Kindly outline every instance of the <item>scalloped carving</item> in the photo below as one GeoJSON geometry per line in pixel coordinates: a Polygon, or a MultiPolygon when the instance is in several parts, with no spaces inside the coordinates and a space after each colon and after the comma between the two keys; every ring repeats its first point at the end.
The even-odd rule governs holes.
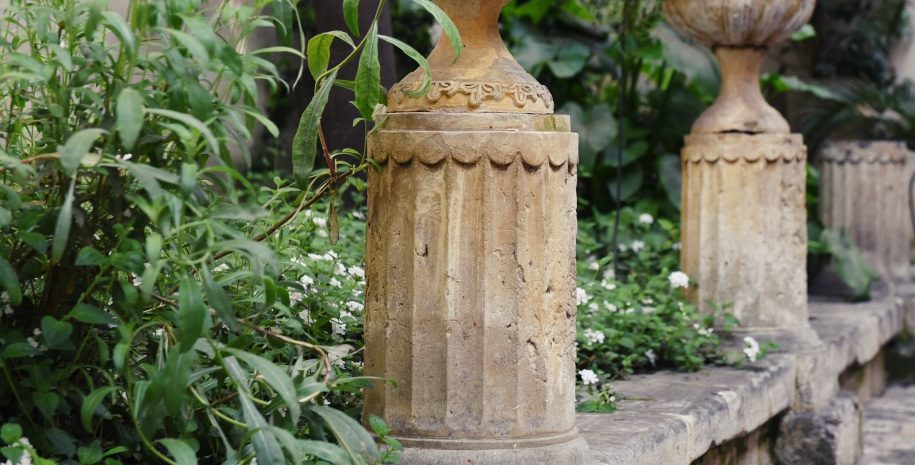
{"type": "Polygon", "coordinates": [[[759,161],[792,163],[807,161],[807,151],[800,136],[796,135],[742,134],[701,134],[687,136],[686,143],[681,156],[682,161],[692,163],[716,163],[720,161],[731,163],[743,162],[754,163],[759,161]]]}
{"type": "Polygon", "coordinates": [[[555,169],[568,165],[573,167],[578,165],[578,135],[573,133],[525,132],[494,131],[476,132],[454,131],[456,132],[385,130],[372,135],[369,141],[369,153],[371,158],[381,163],[385,163],[392,158],[396,163],[404,164],[416,160],[428,166],[435,166],[448,159],[466,165],[476,164],[485,159],[498,166],[508,166],[520,160],[525,165],[532,168],[539,168],[547,164],[555,169]]]}
{"type": "Polygon", "coordinates": [[[534,107],[539,110],[545,108],[547,112],[552,112],[554,108],[553,96],[545,86],[537,84],[472,82],[445,80],[447,81],[433,81],[431,91],[424,97],[410,97],[405,91],[415,90],[419,88],[420,83],[399,83],[392,87],[389,96],[389,101],[394,103],[391,108],[396,108],[412,100],[423,100],[431,105],[437,104],[444,97],[452,98],[459,96],[466,99],[466,106],[471,109],[479,109],[488,101],[499,103],[509,98],[516,108],[523,109],[534,107]]]}
{"type": "Polygon", "coordinates": [[[879,164],[883,165],[890,164],[896,164],[901,165],[905,163],[907,149],[903,143],[887,142],[840,142],[827,145],[820,154],[820,160],[825,163],[844,164],[868,164],[872,165],[879,164]]]}

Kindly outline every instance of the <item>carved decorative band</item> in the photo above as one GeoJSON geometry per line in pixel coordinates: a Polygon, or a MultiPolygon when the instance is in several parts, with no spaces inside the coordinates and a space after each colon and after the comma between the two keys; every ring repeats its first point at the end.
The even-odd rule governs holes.
{"type": "Polygon", "coordinates": [[[541,106],[552,112],[554,108],[553,96],[545,86],[536,84],[471,82],[457,81],[434,81],[428,95],[424,97],[409,97],[405,91],[418,89],[421,83],[399,83],[392,87],[389,96],[389,101],[395,103],[394,107],[411,99],[424,99],[430,104],[436,104],[444,97],[451,98],[460,95],[467,99],[466,106],[472,109],[480,108],[486,101],[500,102],[506,98],[510,98],[517,109],[523,109],[529,106],[541,106]]]}
{"type": "Polygon", "coordinates": [[[821,153],[820,160],[825,163],[842,164],[867,164],[871,165],[882,164],[880,165],[892,164],[903,165],[905,162],[905,152],[899,151],[852,150],[826,149],[821,153]]]}
{"type": "Polygon", "coordinates": [[[399,131],[385,130],[372,135],[369,141],[369,157],[381,163],[385,163],[390,159],[402,164],[417,160],[426,165],[436,165],[447,159],[463,164],[474,164],[486,159],[497,166],[508,166],[519,160],[529,167],[538,168],[547,163],[555,169],[567,164],[574,166],[578,164],[578,135],[573,133],[486,131],[459,132],[419,131],[399,131]]]}
{"type": "Polygon", "coordinates": [[[703,134],[687,136],[686,143],[681,156],[682,161],[693,163],[714,163],[721,162],[734,163],[741,162],[754,163],[759,161],[792,163],[807,161],[807,148],[803,145],[801,136],[793,135],[755,134],[727,134],[703,134]]]}

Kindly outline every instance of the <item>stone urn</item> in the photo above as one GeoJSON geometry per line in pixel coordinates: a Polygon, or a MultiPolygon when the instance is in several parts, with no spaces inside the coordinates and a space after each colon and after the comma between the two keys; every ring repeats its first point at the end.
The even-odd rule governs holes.
{"type": "Polygon", "coordinates": [[[907,168],[910,151],[902,141],[844,140],[827,143],[820,152],[817,163],[821,171],[820,218],[826,228],[838,232],[845,232],[862,253],[866,263],[888,281],[910,277],[910,254],[912,231],[908,192],[910,172],[907,168]]]}
{"type": "Polygon", "coordinates": [[[707,45],[716,53],[721,69],[722,83],[718,99],[696,122],[692,134],[737,132],[750,134],[767,133],[790,133],[790,128],[785,119],[764,100],[760,87],[760,69],[766,53],[771,46],[787,38],[810,19],[815,7],[815,0],[665,0],[664,7],[668,19],[675,28],[707,45]]]}
{"type": "Polygon", "coordinates": [[[741,328],[748,331],[805,331],[810,335],[807,305],[807,218],[805,200],[805,181],[807,150],[800,135],[791,133],[788,123],[763,97],[759,83],[761,66],[768,48],[787,37],[809,20],[815,5],[814,0],[665,0],[664,9],[670,23],[677,29],[710,47],[715,53],[720,64],[722,80],[718,99],[695,123],[681,153],[682,178],[681,269],[699,284],[690,288],[686,295],[702,311],[713,314],[720,305],[732,304],[729,311],[741,321],[741,328]]]}
{"type": "Polygon", "coordinates": [[[501,10],[511,0],[434,0],[454,22],[460,32],[464,47],[460,58],[456,60],[454,49],[449,40],[443,36],[428,58],[432,73],[432,89],[427,96],[411,97],[408,93],[421,87],[424,74],[422,69],[415,70],[390,90],[388,107],[390,112],[442,111],[519,112],[541,114],[551,114],[553,110],[552,96],[546,87],[539,84],[512,56],[501,39],[498,22],[501,10]]]}

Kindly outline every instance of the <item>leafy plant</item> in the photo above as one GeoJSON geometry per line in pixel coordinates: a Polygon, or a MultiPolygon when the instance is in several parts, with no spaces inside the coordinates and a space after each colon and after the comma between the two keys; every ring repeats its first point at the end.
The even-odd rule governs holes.
{"type": "MultiPolygon", "coordinates": [[[[279,129],[257,109],[259,86],[277,93],[296,84],[282,81],[271,58],[280,54],[305,59],[303,51],[285,46],[251,49],[249,38],[275,26],[288,41],[298,19],[291,0],[262,0],[249,5],[195,0],[132,0],[125,18],[99,0],[12,0],[0,20],[0,317],[0,404],[3,414],[4,456],[15,462],[117,465],[121,463],[344,464],[392,463],[397,460],[397,444],[383,434],[376,419],[370,422],[388,449],[381,451],[372,436],[348,414],[358,411],[357,393],[366,384],[348,339],[359,338],[363,279],[360,256],[330,250],[334,243],[358,241],[359,225],[340,226],[336,193],[365,185],[357,176],[371,167],[358,150],[319,151],[320,116],[327,90],[333,85],[355,90],[355,100],[367,119],[382,98],[375,59],[379,37],[376,27],[351,35],[338,31],[310,39],[307,67],[317,78],[317,91],[300,128],[296,148],[297,183],[275,178],[261,185],[234,169],[233,152],[245,157],[252,130],[259,124],[275,137],[279,129]],[[335,79],[339,65],[326,58],[328,38],[354,45],[346,61],[359,60],[361,73],[355,83],[335,79]],[[312,170],[317,152],[327,157],[329,169],[312,170]]],[[[458,47],[451,23],[431,2],[416,0],[442,22],[458,47]]]]}

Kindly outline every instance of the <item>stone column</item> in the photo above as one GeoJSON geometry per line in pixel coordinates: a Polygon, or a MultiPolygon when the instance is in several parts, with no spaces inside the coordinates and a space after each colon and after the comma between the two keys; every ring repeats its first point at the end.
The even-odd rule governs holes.
{"type": "Polygon", "coordinates": [[[682,269],[699,283],[689,296],[703,311],[713,311],[715,305],[732,305],[727,311],[735,315],[747,330],[808,328],[806,263],[807,243],[805,196],[806,149],[800,136],[792,134],[785,119],[763,99],[759,82],[760,67],[769,46],[786,38],[809,19],[814,7],[814,0],[665,0],[664,9],[672,25],[713,48],[721,66],[722,84],[717,102],[695,122],[682,154],[683,185],[682,200],[682,269]]]}
{"type": "Polygon", "coordinates": [[[910,278],[911,221],[908,191],[909,180],[906,168],[907,146],[902,142],[880,141],[842,141],[827,144],[821,152],[818,161],[821,172],[820,216],[826,228],[837,232],[845,231],[853,242],[859,247],[868,265],[888,280],[910,278]]]}
{"type": "Polygon", "coordinates": [[[460,28],[466,49],[456,63],[452,47],[444,38],[430,56],[433,78],[431,94],[416,97],[424,75],[419,70],[391,89],[385,123],[369,140],[369,154],[382,168],[369,174],[369,209],[367,239],[366,343],[365,374],[394,382],[376,382],[366,395],[365,413],[382,417],[405,447],[404,465],[584,464],[587,448],[575,429],[575,272],[577,135],[570,132],[569,117],[553,115],[552,96],[513,60],[498,35],[498,15],[508,0],[436,0],[460,28]]]}

